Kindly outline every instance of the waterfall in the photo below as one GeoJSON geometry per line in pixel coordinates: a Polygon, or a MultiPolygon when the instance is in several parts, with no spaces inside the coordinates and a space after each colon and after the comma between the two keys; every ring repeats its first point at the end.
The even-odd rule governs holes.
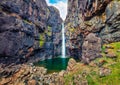
{"type": "Polygon", "coordinates": [[[64,23],[62,23],[62,58],[65,58],[65,52],[66,54],[65,50],[66,52],[65,46],[66,48],[65,43],[65,34],[64,23]]]}

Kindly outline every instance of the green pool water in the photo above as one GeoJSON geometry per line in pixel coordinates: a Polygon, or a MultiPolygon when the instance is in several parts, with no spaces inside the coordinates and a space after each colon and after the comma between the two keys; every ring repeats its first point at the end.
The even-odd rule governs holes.
{"type": "Polygon", "coordinates": [[[36,63],[34,63],[35,66],[39,66],[47,68],[48,73],[57,72],[61,71],[62,70],[66,70],[68,63],[69,58],[56,58],[52,59],[47,59],[43,61],[40,61],[36,63]]]}

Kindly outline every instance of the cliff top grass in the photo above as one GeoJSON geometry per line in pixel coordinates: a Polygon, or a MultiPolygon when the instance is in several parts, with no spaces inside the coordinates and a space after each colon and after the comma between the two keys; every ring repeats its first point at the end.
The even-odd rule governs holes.
{"type": "Polygon", "coordinates": [[[76,64],[77,70],[76,68],[73,72],[69,72],[66,76],[65,74],[64,80],[65,78],[65,85],[75,85],[74,82],[74,77],[75,75],[79,75],[80,74],[81,76],[84,71],[86,74],[86,76],[82,78],[85,79],[88,81],[88,85],[120,85],[120,42],[114,42],[116,43],[107,44],[103,45],[102,49],[103,49],[102,55],[104,56],[102,58],[98,58],[92,61],[89,65],[85,65],[82,63],[81,62],[76,64]],[[106,46],[110,46],[114,48],[109,50],[110,52],[114,52],[117,56],[116,58],[110,58],[105,56],[107,55],[103,52],[107,49],[106,46]],[[107,68],[111,70],[111,73],[108,75],[104,76],[100,76],[100,68],[107,68]]]}

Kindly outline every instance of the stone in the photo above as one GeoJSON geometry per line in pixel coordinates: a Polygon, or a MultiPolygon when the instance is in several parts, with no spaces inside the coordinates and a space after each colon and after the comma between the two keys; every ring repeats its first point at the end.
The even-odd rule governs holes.
{"type": "Polygon", "coordinates": [[[63,77],[65,73],[65,71],[63,69],[60,73],[59,71],[59,76],[63,77]]]}
{"type": "Polygon", "coordinates": [[[117,55],[113,52],[109,52],[109,53],[105,55],[109,58],[117,58],[117,55]]]}
{"type": "Polygon", "coordinates": [[[62,20],[59,13],[58,9],[52,6],[48,6],[45,0],[13,0],[9,1],[5,0],[2,0],[0,4],[0,56],[0,63],[4,63],[8,64],[13,63],[23,63],[31,61],[32,63],[38,60],[45,58],[49,58],[52,56],[57,56],[61,54],[61,51],[59,50],[55,50],[61,47],[61,28],[62,20]],[[49,48],[46,48],[49,46],[44,44],[49,42],[51,43],[49,48]],[[40,40],[41,37],[43,41],[41,42],[40,42],[41,38],[40,40]],[[57,39],[57,43],[55,43],[56,41],[57,39]],[[6,56],[7,58],[7,59],[5,58],[6,56]],[[41,46],[40,43],[42,44],[41,46]]]}
{"type": "Polygon", "coordinates": [[[88,81],[82,76],[79,74],[78,75],[74,75],[74,76],[73,80],[74,78],[73,83],[76,85],[88,85],[88,81]]]}
{"type": "Polygon", "coordinates": [[[106,45],[105,48],[110,49],[114,49],[114,47],[112,46],[106,45]]]}
{"type": "Polygon", "coordinates": [[[1,66],[1,67],[0,69],[3,69],[1,70],[0,71],[0,84],[1,84],[3,85],[7,83],[12,83],[14,85],[19,85],[17,84],[25,85],[22,83],[25,83],[29,85],[36,85],[41,81],[42,84],[45,79],[46,81],[46,77],[48,81],[52,81],[49,79],[53,78],[51,79],[55,79],[58,74],[56,75],[50,75],[50,76],[46,74],[46,69],[42,67],[38,67],[25,64],[20,64],[22,65],[13,65],[5,67],[5,68],[1,66]]]}
{"type": "Polygon", "coordinates": [[[120,52],[120,50],[117,50],[117,52],[120,52]]]}
{"type": "Polygon", "coordinates": [[[8,84],[11,80],[10,78],[5,79],[4,77],[1,81],[0,79],[0,85],[8,84]]]}
{"type": "Polygon", "coordinates": [[[36,85],[37,84],[35,80],[29,80],[28,83],[28,85],[36,85]]]}
{"type": "Polygon", "coordinates": [[[91,33],[87,36],[86,37],[83,43],[82,48],[82,59],[84,63],[89,63],[90,61],[95,59],[96,58],[100,58],[101,56],[101,39],[94,34],[92,33],[91,33]]]}
{"type": "Polygon", "coordinates": [[[105,49],[104,53],[107,54],[108,54],[109,50],[107,49],[105,49]]]}
{"type": "Polygon", "coordinates": [[[70,60],[69,58],[68,67],[67,65],[67,70],[70,71],[74,70],[74,66],[78,63],[72,58],[70,60]]]}
{"type": "Polygon", "coordinates": [[[99,73],[100,77],[104,77],[105,76],[110,75],[111,71],[109,68],[102,67],[101,69],[100,67],[99,73]]]}
{"type": "MultiPolygon", "coordinates": [[[[120,24],[119,20],[120,16],[120,2],[119,0],[115,1],[117,0],[68,0],[68,11],[67,16],[65,20],[66,39],[66,51],[68,55],[78,59],[86,61],[88,64],[93,58],[94,60],[94,56],[96,57],[96,55],[92,55],[91,56],[92,51],[91,53],[85,52],[85,49],[83,49],[83,45],[87,44],[86,37],[88,37],[91,33],[96,35],[97,37],[101,39],[101,43],[100,44],[102,45],[107,43],[118,42],[120,41],[120,24]],[[83,60],[83,55],[87,55],[90,54],[89,57],[90,55],[92,59],[88,58],[84,58],[83,60]],[[84,52],[86,53],[83,53],[84,52]]],[[[92,40],[95,39],[91,37],[90,39],[92,40]]],[[[91,47],[91,52],[94,48],[91,47]]],[[[98,44],[94,45],[97,46],[97,45],[98,44]]],[[[98,57],[98,53],[96,53],[97,54],[98,57]]],[[[90,48],[90,45],[89,46],[90,48]]],[[[113,50],[113,47],[112,48],[113,50]]]]}

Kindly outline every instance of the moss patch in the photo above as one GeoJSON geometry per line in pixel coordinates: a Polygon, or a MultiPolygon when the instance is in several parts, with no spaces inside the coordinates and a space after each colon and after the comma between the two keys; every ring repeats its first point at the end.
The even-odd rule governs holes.
{"type": "Polygon", "coordinates": [[[48,26],[47,29],[46,31],[45,29],[45,34],[50,37],[51,35],[52,37],[52,27],[48,26]]]}
{"type": "Polygon", "coordinates": [[[39,46],[42,47],[43,47],[43,46],[45,42],[45,34],[43,33],[41,33],[40,36],[39,46]]]}

